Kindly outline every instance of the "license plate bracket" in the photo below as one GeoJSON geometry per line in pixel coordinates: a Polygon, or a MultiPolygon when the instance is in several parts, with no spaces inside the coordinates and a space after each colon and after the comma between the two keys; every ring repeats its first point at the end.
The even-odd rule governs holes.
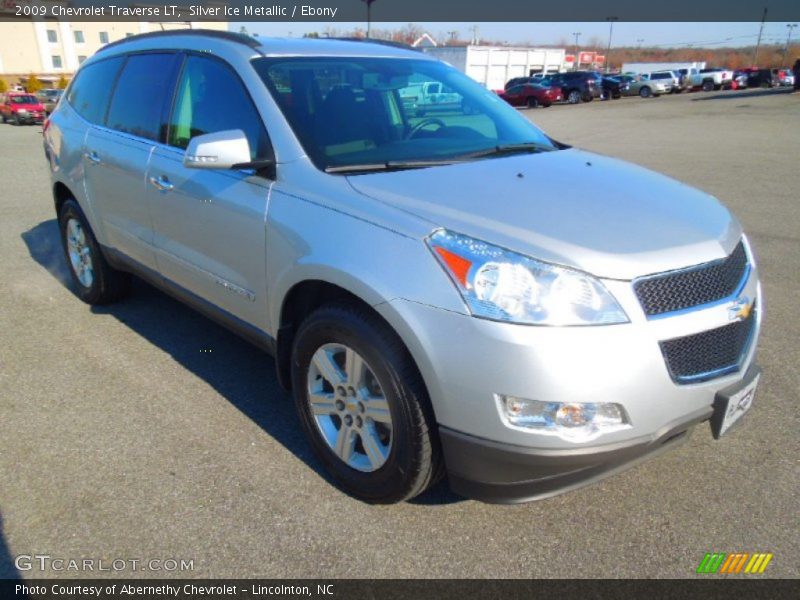
{"type": "Polygon", "coordinates": [[[718,439],[728,431],[751,408],[762,370],[758,366],[753,366],[748,371],[742,381],[717,393],[713,405],[713,412],[710,422],[713,438],[718,439]]]}

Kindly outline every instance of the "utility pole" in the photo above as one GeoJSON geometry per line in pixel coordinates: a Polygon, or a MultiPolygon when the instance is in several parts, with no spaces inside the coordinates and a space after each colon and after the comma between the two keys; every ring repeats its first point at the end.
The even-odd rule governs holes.
{"type": "Polygon", "coordinates": [[[583,34],[580,32],[572,32],[572,34],[575,38],[575,60],[573,64],[573,70],[577,70],[579,67],[579,37],[583,34]]]}
{"type": "Polygon", "coordinates": [[[472,31],[472,43],[473,45],[477,45],[479,40],[478,35],[479,28],[477,25],[473,25],[469,30],[472,31]]]}
{"type": "Polygon", "coordinates": [[[753,59],[752,66],[755,67],[757,66],[758,56],[761,40],[768,10],[765,6],[763,13],[756,46],[753,59]]]}
{"type": "Polygon", "coordinates": [[[608,44],[605,59],[605,69],[608,74],[610,67],[610,52],[612,40],[613,30],[613,23],[620,18],[613,16],[605,18],[610,24],[608,44]]]}
{"type": "Polygon", "coordinates": [[[371,28],[371,6],[376,0],[362,0],[367,6],[367,23],[366,38],[370,38],[371,28]]]}
{"type": "Polygon", "coordinates": [[[644,41],[644,39],[640,38],[636,40],[636,41],[638,45],[637,49],[639,49],[640,50],[644,41]]]}
{"type": "Polygon", "coordinates": [[[782,60],[782,65],[785,66],[787,65],[786,61],[789,49],[791,36],[793,29],[799,25],[795,23],[796,24],[787,24],[786,26],[788,30],[787,38],[782,60]]]}

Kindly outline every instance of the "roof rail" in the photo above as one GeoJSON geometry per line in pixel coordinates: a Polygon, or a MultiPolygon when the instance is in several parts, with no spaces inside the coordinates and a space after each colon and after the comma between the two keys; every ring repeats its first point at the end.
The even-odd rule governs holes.
{"type": "Polygon", "coordinates": [[[204,29],[176,29],[151,32],[129,36],[105,45],[98,50],[98,52],[126,43],[146,39],[172,36],[185,35],[217,38],[239,43],[255,49],[261,46],[261,42],[251,36],[240,33],[227,31],[204,29]]]}
{"type": "Polygon", "coordinates": [[[406,43],[397,41],[371,38],[353,37],[337,37],[325,38],[317,38],[321,40],[329,39],[343,41],[348,41],[370,43],[420,52],[419,49],[406,43]]]}

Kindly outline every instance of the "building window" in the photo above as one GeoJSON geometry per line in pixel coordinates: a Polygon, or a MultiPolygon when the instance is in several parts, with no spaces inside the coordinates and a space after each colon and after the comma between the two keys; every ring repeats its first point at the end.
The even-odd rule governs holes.
{"type": "Polygon", "coordinates": [[[75,30],[74,33],[75,42],[80,44],[85,43],[85,41],[83,31],[79,30],[75,30]]]}
{"type": "Polygon", "coordinates": [[[78,63],[81,64],[85,61],[87,57],[82,55],[80,55],[76,58],[78,58],[78,63]]]}
{"type": "Polygon", "coordinates": [[[56,30],[51,29],[47,29],[47,36],[48,42],[53,43],[57,43],[58,39],[56,30]]]}
{"type": "Polygon", "coordinates": [[[110,41],[109,40],[108,32],[103,31],[99,32],[99,39],[101,44],[106,44],[110,41]]]}
{"type": "Polygon", "coordinates": [[[53,68],[56,69],[61,69],[62,67],[62,60],[60,55],[52,55],[52,60],[53,68]]]}

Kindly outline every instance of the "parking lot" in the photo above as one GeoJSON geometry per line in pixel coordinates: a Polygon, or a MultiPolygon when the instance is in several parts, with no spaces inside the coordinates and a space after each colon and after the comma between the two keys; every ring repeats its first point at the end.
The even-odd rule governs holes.
{"type": "MultiPolygon", "coordinates": [[[[800,195],[799,144],[800,96],[781,89],[683,94],[646,100],[635,98],[522,111],[556,139],[653,168],[717,196],[741,219],[759,257],[767,314],[759,349],[764,375],[751,413],[729,436],[714,442],[706,424],[697,428],[686,445],[594,486],[541,502],[515,506],[487,505],[453,496],[443,484],[408,504],[371,507],[345,496],[327,481],[303,438],[289,397],[279,389],[270,358],[196,313],[140,282],[128,300],[106,308],[90,308],[72,295],[59,241],[39,127],[0,126],[0,456],[0,577],[16,576],[14,556],[37,553],[68,559],[193,560],[192,572],[122,571],[125,575],[212,577],[691,577],[706,552],[774,552],[765,576],[796,577],[800,569],[800,541],[798,537],[800,362],[800,195]]],[[[23,577],[96,574],[30,570],[23,577]]],[[[564,181],[563,196],[552,201],[569,202],[570,182],[564,181]]]]}

